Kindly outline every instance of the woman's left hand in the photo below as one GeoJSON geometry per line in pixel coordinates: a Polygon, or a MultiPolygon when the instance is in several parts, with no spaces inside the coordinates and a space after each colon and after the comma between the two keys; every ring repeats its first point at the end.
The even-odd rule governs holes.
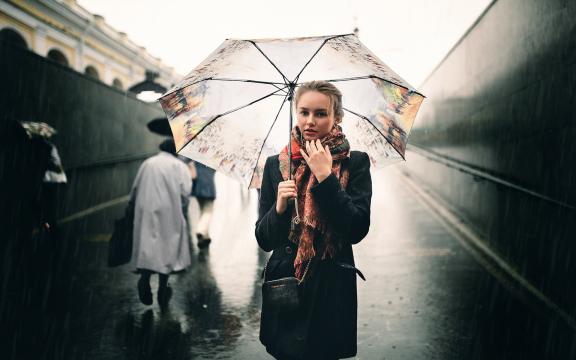
{"type": "Polygon", "coordinates": [[[331,174],[332,164],[332,156],[328,146],[322,147],[321,141],[319,139],[305,142],[306,150],[300,149],[302,155],[306,161],[312,172],[320,183],[331,174]]]}

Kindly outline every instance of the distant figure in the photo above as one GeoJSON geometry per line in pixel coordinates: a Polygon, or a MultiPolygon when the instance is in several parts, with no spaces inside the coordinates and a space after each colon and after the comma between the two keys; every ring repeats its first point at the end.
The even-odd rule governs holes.
{"type": "Polygon", "coordinates": [[[57,132],[53,127],[43,122],[22,121],[20,124],[28,136],[31,144],[37,154],[41,154],[41,161],[38,162],[38,171],[43,172],[42,186],[38,195],[39,205],[36,214],[37,229],[44,235],[53,240],[57,240],[58,198],[58,193],[61,187],[67,184],[67,180],[57,148],[50,140],[57,132]]]}
{"type": "Polygon", "coordinates": [[[49,228],[52,239],[57,239],[57,221],[59,216],[58,212],[59,208],[58,201],[58,194],[60,189],[67,184],[67,178],[56,146],[46,138],[45,141],[50,148],[50,156],[45,174],[44,174],[42,190],[42,218],[43,224],[49,228]]]}
{"type": "Polygon", "coordinates": [[[198,241],[196,245],[200,248],[205,248],[211,243],[210,228],[213,210],[213,204],[216,197],[216,192],[214,178],[215,172],[216,171],[200,163],[196,162],[196,170],[197,176],[194,182],[192,194],[198,200],[200,211],[199,221],[197,225],[196,233],[198,241]]]}
{"type": "Polygon", "coordinates": [[[153,300],[150,284],[150,278],[153,273],[159,273],[159,286],[157,294],[158,303],[162,307],[167,305],[172,295],[172,290],[168,284],[169,275],[173,272],[184,270],[191,264],[190,246],[188,241],[186,217],[183,210],[187,208],[187,203],[191,188],[191,178],[189,169],[183,162],[176,157],[176,152],[173,140],[169,138],[160,145],[161,152],[145,161],[141,166],[134,182],[132,190],[135,205],[134,216],[133,248],[131,263],[131,267],[136,269],[141,274],[137,285],[140,301],[146,305],[152,304],[153,300]]]}
{"type": "MultiPolygon", "coordinates": [[[[39,232],[41,221],[42,180],[49,162],[50,148],[41,136],[36,136],[24,128],[21,122],[10,119],[4,114],[0,114],[0,188],[3,190],[0,203],[0,221],[3,231],[2,237],[4,246],[2,251],[10,249],[14,250],[13,246],[17,246],[16,252],[20,254],[25,258],[29,257],[30,249],[37,249],[31,243],[34,234],[39,232]]],[[[13,264],[18,264],[19,258],[17,254],[12,253],[13,264]]],[[[19,276],[27,275],[22,272],[19,276]]]]}

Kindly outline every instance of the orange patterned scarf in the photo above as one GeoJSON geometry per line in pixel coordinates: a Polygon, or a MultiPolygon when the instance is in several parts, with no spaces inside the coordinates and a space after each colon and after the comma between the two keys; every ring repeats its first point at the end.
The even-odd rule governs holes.
{"type": "MultiPolygon", "coordinates": [[[[322,253],[322,259],[331,258],[336,254],[338,245],[334,238],[332,229],[325,216],[318,207],[310,191],[318,182],[300,153],[300,148],[304,146],[299,127],[294,127],[291,138],[292,148],[293,177],[297,188],[297,203],[300,221],[297,225],[294,221],[296,214],[296,208],[292,210],[292,221],[289,240],[299,245],[294,263],[295,275],[298,279],[302,279],[306,263],[316,255],[316,251],[322,253]],[[313,242],[317,239],[316,244],[313,242]]],[[[345,189],[348,183],[349,173],[347,167],[342,167],[342,160],[349,157],[350,147],[348,142],[339,125],[335,125],[331,132],[321,140],[322,146],[328,145],[333,158],[332,173],[339,179],[341,186],[345,189]]],[[[279,155],[280,170],[284,180],[288,180],[288,147],[286,146],[279,155]]]]}

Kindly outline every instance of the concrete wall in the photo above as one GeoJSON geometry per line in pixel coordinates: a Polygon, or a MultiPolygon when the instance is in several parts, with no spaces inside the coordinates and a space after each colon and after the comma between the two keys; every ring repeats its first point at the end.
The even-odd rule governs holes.
{"type": "Polygon", "coordinates": [[[2,122],[12,118],[21,121],[43,121],[56,128],[59,133],[52,139],[59,149],[69,182],[60,195],[60,219],[68,219],[65,223],[68,231],[80,237],[86,234],[110,232],[112,221],[122,210],[123,204],[107,207],[99,211],[89,211],[90,216],[82,216],[83,211],[92,210],[110,201],[127,195],[139,165],[143,159],[158,151],[157,147],[162,138],[149,132],[145,126],[148,121],[164,115],[159,105],[145,103],[135,98],[133,94],[123,92],[45,59],[31,52],[0,44],[0,110],[2,122]]]}
{"type": "Polygon", "coordinates": [[[429,77],[419,89],[428,97],[422,108],[409,141],[421,150],[408,153],[405,169],[428,186],[449,203],[484,236],[489,246],[507,261],[541,291],[574,317],[576,310],[576,251],[576,143],[576,6],[576,2],[567,0],[496,0],[429,77]],[[458,165],[477,172],[482,176],[474,176],[458,170],[458,165]],[[449,167],[432,159],[431,153],[457,167],[449,167]]]}

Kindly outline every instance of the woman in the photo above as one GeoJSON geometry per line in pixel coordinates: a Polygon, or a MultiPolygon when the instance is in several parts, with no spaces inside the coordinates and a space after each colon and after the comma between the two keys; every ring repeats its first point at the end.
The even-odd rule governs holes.
{"type": "Polygon", "coordinates": [[[292,132],[292,150],[293,180],[288,180],[289,161],[287,147],[278,155],[267,158],[264,171],[259,208],[259,218],[256,224],[256,237],[261,249],[273,252],[265,271],[266,280],[294,276],[301,280],[302,302],[298,311],[289,313],[271,309],[263,303],[260,337],[268,352],[279,359],[334,359],[355,356],[357,348],[356,338],[357,318],[356,274],[362,275],[354,266],[352,246],[362,240],[368,232],[370,223],[371,181],[369,169],[370,162],[366,153],[349,150],[349,144],[339,125],[343,116],[341,92],[329,82],[313,81],[300,86],[295,95],[294,101],[297,115],[297,125],[292,132]],[[293,198],[298,209],[290,203],[293,198]]]}
{"type": "Polygon", "coordinates": [[[133,185],[131,197],[131,203],[134,208],[134,223],[132,256],[130,266],[141,274],[137,286],[140,301],[146,305],[152,305],[153,299],[150,284],[150,276],[155,273],[159,273],[159,284],[157,299],[160,306],[167,306],[173,291],[168,284],[169,273],[185,270],[191,263],[191,257],[184,209],[186,209],[192,183],[188,167],[176,157],[176,149],[172,139],[167,139],[160,146],[161,152],[143,162],[139,170],[133,185]]]}

